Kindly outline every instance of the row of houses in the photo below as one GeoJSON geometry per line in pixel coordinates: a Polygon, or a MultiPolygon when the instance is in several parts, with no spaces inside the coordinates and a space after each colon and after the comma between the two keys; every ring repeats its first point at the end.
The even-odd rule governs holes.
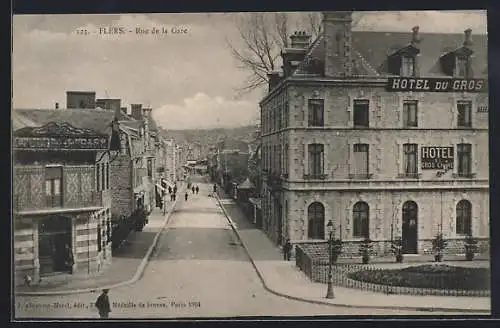
{"type": "Polygon", "coordinates": [[[34,282],[39,282],[43,279],[68,273],[89,275],[102,271],[112,263],[112,249],[116,248],[134,225],[140,231],[147,221],[146,217],[158,204],[156,194],[161,179],[171,185],[175,184],[177,179],[176,146],[174,140],[164,140],[152,116],[152,109],[144,107],[140,104],[132,104],[129,113],[127,107],[121,107],[121,99],[96,99],[96,92],[67,91],[67,108],[59,108],[58,104],[52,109],[16,109],[12,110],[13,142],[13,199],[14,253],[16,284],[24,283],[27,276],[34,282]]]}
{"type": "Polygon", "coordinates": [[[431,239],[441,233],[449,242],[448,252],[463,253],[463,241],[468,235],[478,238],[484,250],[488,248],[489,230],[488,96],[487,87],[487,35],[472,36],[470,28],[462,34],[420,33],[418,26],[409,33],[352,31],[352,12],[328,12],[323,14],[322,34],[314,41],[303,31],[291,36],[291,46],[282,52],[283,70],[269,74],[269,92],[261,101],[261,142],[262,186],[260,190],[263,216],[262,228],[277,245],[289,238],[292,244],[323,243],[328,237],[326,226],[331,219],[334,225],[334,236],[343,240],[347,246],[368,238],[375,242],[375,250],[380,253],[389,253],[392,240],[402,237],[404,254],[421,254],[431,249],[431,239]]]}

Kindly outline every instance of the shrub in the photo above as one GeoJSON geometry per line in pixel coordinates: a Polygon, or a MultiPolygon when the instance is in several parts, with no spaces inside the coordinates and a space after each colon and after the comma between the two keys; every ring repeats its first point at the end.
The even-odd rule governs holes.
{"type": "Polygon", "coordinates": [[[444,265],[421,265],[394,270],[364,270],[355,272],[348,274],[349,278],[360,281],[382,285],[419,288],[445,289],[452,290],[490,290],[490,272],[489,268],[469,268],[444,265]]]}

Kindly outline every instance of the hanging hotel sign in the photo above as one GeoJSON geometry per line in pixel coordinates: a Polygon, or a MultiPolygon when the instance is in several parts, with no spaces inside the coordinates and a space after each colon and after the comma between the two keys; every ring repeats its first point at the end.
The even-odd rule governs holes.
{"type": "Polygon", "coordinates": [[[13,147],[19,149],[64,149],[75,150],[79,149],[84,150],[108,150],[108,137],[104,136],[92,137],[66,136],[42,137],[34,137],[14,137],[14,143],[13,147]]]}
{"type": "Polygon", "coordinates": [[[423,78],[412,78],[390,77],[386,87],[388,91],[404,91],[427,92],[487,92],[487,79],[469,79],[423,78]]]}
{"type": "Polygon", "coordinates": [[[421,169],[429,169],[446,170],[453,169],[454,161],[454,147],[426,146],[428,147],[421,147],[421,169]]]}

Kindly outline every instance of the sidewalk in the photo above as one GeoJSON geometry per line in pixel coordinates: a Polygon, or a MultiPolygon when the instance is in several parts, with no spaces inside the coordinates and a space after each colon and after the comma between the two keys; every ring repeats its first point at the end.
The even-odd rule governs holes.
{"type": "Polygon", "coordinates": [[[255,228],[236,205],[221,199],[221,205],[239,236],[258,274],[267,290],[277,295],[292,299],[314,303],[327,304],[338,306],[360,308],[416,310],[421,311],[458,312],[481,314],[491,314],[490,297],[458,297],[436,296],[390,295],[342,287],[334,286],[335,299],[325,299],[327,285],[325,284],[311,282],[309,278],[296,267],[294,262],[282,260],[283,256],[279,248],[273,244],[263,231],[255,228]]]}
{"type": "Polygon", "coordinates": [[[40,284],[32,287],[22,286],[15,287],[15,293],[18,295],[47,295],[68,294],[90,292],[94,292],[104,288],[114,288],[125,285],[131,284],[140,279],[150,256],[158,239],[157,235],[160,233],[171,215],[176,202],[167,201],[166,216],[163,215],[163,211],[156,207],[148,218],[149,222],[144,227],[142,232],[132,231],[128,237],[126,243],[118,249],[113,251],[111,264],[101,272],[94,275],[88,276],[84,274],[66,275],[61,275],[47,279],[40,284]]]}

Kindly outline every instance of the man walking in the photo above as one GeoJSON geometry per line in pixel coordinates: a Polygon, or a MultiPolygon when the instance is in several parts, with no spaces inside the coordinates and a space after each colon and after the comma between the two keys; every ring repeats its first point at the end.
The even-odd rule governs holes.
{"type": "Polygon", "coordinates": [[[188,193],[186,190],[185,197],[185,201],[189,200],[188,199],[188,193]]]}
{"type": "Polygon", "coordinates": [[[98,310],[100,318],[107,318],[109,317],[109,313],[111,312],[109,299],[108,295],[109,289],[103,289],[95,304],[98,310]]]}
{"type": "Polygon", "coordinates": [[[290,259],[290,255],[292,248],[292,244],[291,246],[290,240],[291,239],[287,238],[286,242],[283,247],[284,260],[287,261],[291,260],[290,259]]]}
{"type": "Polygon", "coordinates": [[[199,188],[197,185],[195,188],[196,194],[200,193],[199,192],[199,188]]]}

